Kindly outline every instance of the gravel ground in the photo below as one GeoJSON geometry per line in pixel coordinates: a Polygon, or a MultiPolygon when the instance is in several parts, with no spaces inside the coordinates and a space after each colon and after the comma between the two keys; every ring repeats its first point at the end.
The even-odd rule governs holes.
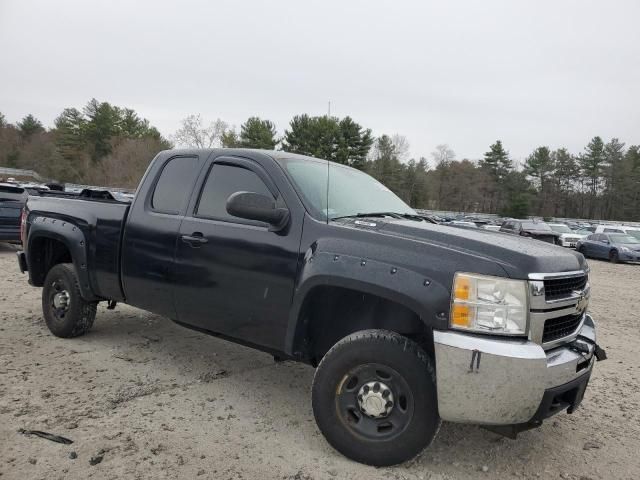
{"type": "Polygon", "coordinates": [[[445,479],[490,478],[637,479],[640,475],[640,327],[640,265],[617,265],[591,260],[593,293],[591,311],[599,326],[599,341],[607,350],[610,360],[598,364],[582,406],[572,415],[561,414],[547,421],[542,427],[522,434],[514,442],[477,427],[444,423],[432,447],[414,461],[397,467],[378,469],[353,463],[329,448],[316,427],[310,407],[310,388],[314,369],[290,362],[275,364],[271,356],[179,327],[163,318],[124,305],[111,312],[100,306],[94,328],[89,335],[69,341],[50,335],[41,317],[40,289],[30,287],[17,269],[13,247],[0,244],[0,478],[5,479],[163,478],[268,479],[445,479]],[[22,429],[42,430],[74,440],[70,446],[19,433],[22,429]]]}

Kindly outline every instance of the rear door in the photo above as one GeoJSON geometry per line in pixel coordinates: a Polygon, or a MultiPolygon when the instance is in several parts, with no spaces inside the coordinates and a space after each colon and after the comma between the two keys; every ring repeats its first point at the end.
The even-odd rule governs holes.
{"type": "Polygon", "coordinates": [[[605,242],[608,242],[607,236],[603,234],[596,234],[596,241],[592,244],[593,252],[593,256],[600,258],[608,258],[609,245],[605,242]]]}
{"type": "Polygon", "coordinates": [[[176,314],[173,302],[173,265],[178,232],[196,181],[205,159],[202,155],[179,155],[157,160],[141,184],[141,190],[137,193],[126,224],[122,245],[121,268],[123,285],[127,303],[176,320],[176,314]]]}
{"type": "Polygon", "coordinates": [[[232,338],[241,339],[269,349],[282,350],[294,286],[302,227],[302,216],[295,214],[295,205],[285,201],[281,190],[288,185],[280,183],[278,186],[264,168],[255,161],[244,158],[219,157],[209,160],[203,171],[200,195],[181,224],[176,253],[176,275],[175,298],[178,321],[232,338]],[[253,192],[272,197],[278,206],[288,208],[292,213],[289,227],[281,232],[270,232],[267,224],[231,216],[225,209],[228,196],[239,191],[253,192]]]}
{"type": "Polygon", "coordinates": [[[595,240],[597,234],[592,234],[583,239],[582,246],[584,253],[588,256],[593,255],[594,247],[593,249],[593,244],[595,240]]]}

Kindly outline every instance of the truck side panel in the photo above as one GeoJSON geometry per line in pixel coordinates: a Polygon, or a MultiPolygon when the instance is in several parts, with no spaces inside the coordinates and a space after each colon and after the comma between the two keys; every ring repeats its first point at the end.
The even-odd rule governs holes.
{"type": "Polygon", "coordinates": [[[38,247],[45,240],[57,241],[65,245],[69,252],[83,282],[81,286],[84,295],[89,298],[125,300],[119,276],[119,262],[121,238],[125,220],[129,209],[129,204],[117,202],[67,198],[43,197],[30,197],[27,203],[28,216],[27,220],[28,236],[26,250],[31,282],[35,285],[41,285],[44,279],[41,270],[46,259],[38,257],[43,254],[38,247]]]}

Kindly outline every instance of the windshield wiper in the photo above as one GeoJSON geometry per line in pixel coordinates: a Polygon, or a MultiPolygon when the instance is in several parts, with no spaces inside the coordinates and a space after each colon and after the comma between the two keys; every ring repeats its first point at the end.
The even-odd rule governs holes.
{"type": "Polygon", "coordinates": [[[375,217],[390,217],[398,219],[404,218],[408,218],[422,221],[424,218],[423,216],[406,213],[392,212],[370,212],[366,213],[360,213],[354,214],[335,217],[330,219],[333,220],[348,218],[352,218],[375,217]]]}

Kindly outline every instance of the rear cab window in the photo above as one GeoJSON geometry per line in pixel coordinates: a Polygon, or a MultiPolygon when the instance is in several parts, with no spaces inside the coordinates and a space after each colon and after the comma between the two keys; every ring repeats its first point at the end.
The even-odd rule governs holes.
{"type": "Polygon", "coordinates": [[[165,163],[155,186],[151,200],[151,209],[157,212],[176,215],[182,212],[186,206],[192,192],[192,187],[199,172],[199,161],[197,157],[174,157],[165,163]]]}

